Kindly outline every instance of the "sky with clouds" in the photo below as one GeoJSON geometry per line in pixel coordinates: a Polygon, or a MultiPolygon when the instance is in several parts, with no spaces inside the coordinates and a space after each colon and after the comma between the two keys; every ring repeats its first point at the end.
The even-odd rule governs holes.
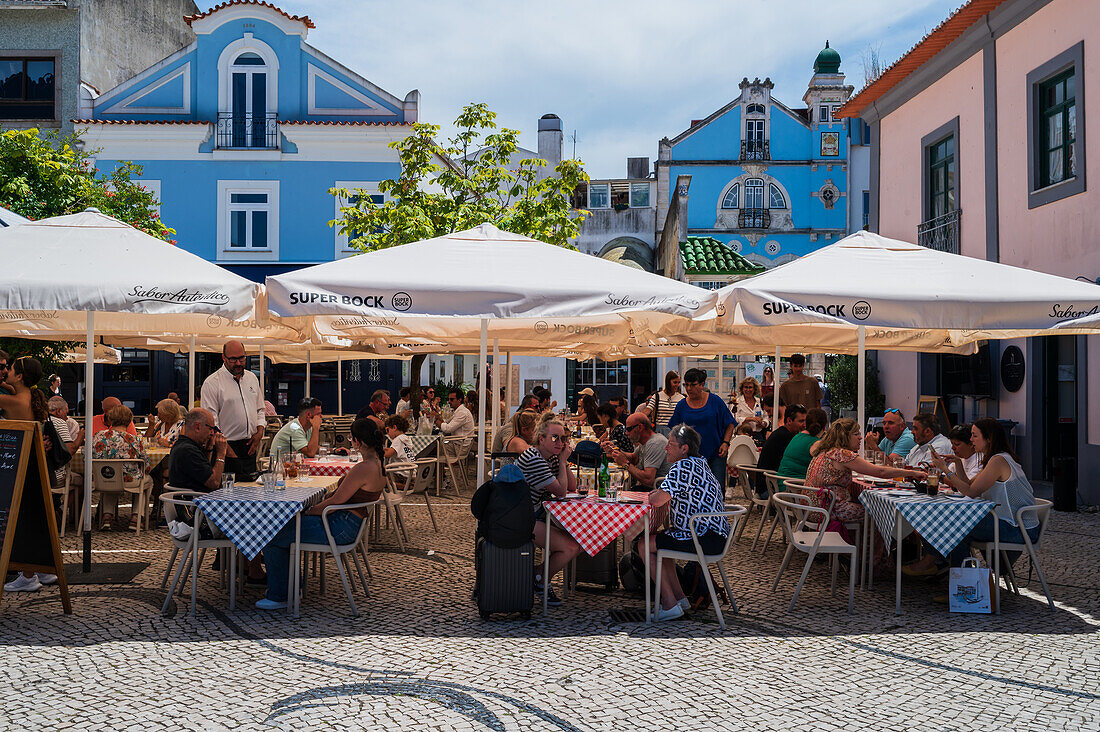
{"type": "Polygon", "coordinates": [[[864,60],[873,48],[890,64],[951,13],[960,0],[910,0],[904,4],[877,0],[760,0],[655,2],[651,0],[495,0],[276,0],[277,5],[291,14],[308,14],[316,25],[307,42],[400,98],[414,88],[421,92],[421,120],[444,125],[444,135],[464,102],[487,102],[501,125],[521,130],[521,145],[537,150],[537,119],[550,111],[562,118],[566,136],[565,156],[571,157],[576,132],[576,153],[592,177],[623,177],[628,156],[656,157],[658,139],[672,137],[738,96],[741,78],[770,77],[775,83],[774,96],[789,106],[800,107],[816,55],[826,41],[842,55],[842,71],[857,90],[864,84],[864,60]]]}

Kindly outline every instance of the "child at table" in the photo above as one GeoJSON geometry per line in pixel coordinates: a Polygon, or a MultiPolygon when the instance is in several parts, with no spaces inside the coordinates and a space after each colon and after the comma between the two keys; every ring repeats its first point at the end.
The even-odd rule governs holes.
{"type": "Polygon", "coordinates": [[[409,423],[407,419],[398,414],[387,417],[384,424],[390,444],[384,451],[384,455],[387,461],[410,462],[414,460],[416,455],[409,437],[406,433],[409,427],[409,423]]]}
{"type": "MultiPolygon", "coordinates": [[[[379,500],[386,484],[386,475],[384,465],[384,436],[371,418],[356,419],[351,428],[352,445],[362,453],[364,459],[356,464],[340,480],[332,494],[302,515],[300,526],[300,539],[302,543],[328,543],[328,538],[321,514],[326,507],[361,503],[372,503],[379,500]]],[[[267,596],[256,603],[257,608],[264,610],[286,608],[289,578],[289,548],[295,537],[295,521],[289,521],[262,551],[267,565],[267,596]]],[[[368,515],[368,508],[332,511],[327,518],[334,541],[339,545],[352,543],[358,536],[362,522],[368,515]]]]}

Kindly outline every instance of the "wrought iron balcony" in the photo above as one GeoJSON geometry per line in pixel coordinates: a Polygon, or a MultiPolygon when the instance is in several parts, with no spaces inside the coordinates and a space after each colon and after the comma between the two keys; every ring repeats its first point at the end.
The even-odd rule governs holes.
{"type": "Polygon", "coordinates": [[[758,140],[750,139],[741,141],[740,161],[757,161],[770,160],[770,143],[766,140],[758,140]]]}
{"type": "Polygon", "coordinates": [[[277,149],[279,140],[278,120],[277,113],[247,114],[240,114],[232,112],[219,112],[216,133],[216,149],[277,149]]]}
{"type": "Polygon", "coordinates": [[[918,225],[918,232],[917,243],[921,246],[939,251],[956,254],[960,253],[961,208],[943,215],[924,222],[918,225]]]}
{"type": "Polygon", "coordinates": [[[771,220],[770,210],[762,208],[747,208],[739,210],[738,217],[738,228],[745,229],[765,229],[770,228],[771,220]]]}

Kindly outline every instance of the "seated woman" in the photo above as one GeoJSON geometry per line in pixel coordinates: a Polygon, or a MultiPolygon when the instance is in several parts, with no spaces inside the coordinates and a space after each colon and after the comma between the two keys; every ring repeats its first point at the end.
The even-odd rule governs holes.
{"type": "Polygon", "coordinates": [[[601,442],[605,453],[609,455],[616,448],[625,452],[633,452],[635,447],[626,432],[625,426],[618,419],[618,412],[616,406],[608,402],[597,406],[597,416],[604,430],[601,442]]]}
{"type": "Polygon", "coordinates": [[[968,424],[955,425],[949,433],[949,439],[952,446],[953,455],[947,455],[943,456],[950,468],[951,472],[965,476],[968,480],[972,480],[982,470],[982,453],[976,450],[971,440],[972,426],[968,424]]]}
{"type": "MultiPolygon", "coordinates": [[[[520,455],[515,464],[521,470],[528,485],[536,519],[533,540],[536,545],[550,552],[549,563],[549,576],[545,578],[536,573],[534,591],[540,595],[543,591],[543,582],[548,582],[580,553],[581,547],[568,533],[556,528],[550,528],[549,546],[545,546],[547,527],[542,501],[548,496],[562,497],[576,490],[576,479],[567,462],[572,450],[565,425],[558,419],[551,417],[540,422],[535,438],[535,443],[520,455]]],[[[549,604],[559,605],[560,601],[551,589],[548,594],[549,604]]]]}
{"type": "MultiPolygon", "coordinates": [[[[656,556],[659,549],[695,552],[691,529],[691,516],[702,513],[720,512],[724,510],[723,488],[713,474],[707,461],[700,456],[700,436],[693,428],[682,424],[671,429],[666,448],[666,453],[670,467],[662,487],[649,493],[649,504],[656,508],[671,502],[669,516],[669,528],[658,532],[649,538],[650,572],[655,578],[657,566],[656,556]]],[[[666,559],[662,571],[662,583],[659,589],[661,608],[657,613],[656,621],[678,619],[690,605],[678,580],[674,560],[666,559]]],[[[708,517],[695,524],[702,553],[709,555],[721,553],[731,530],[729,522],[723,517],[708,517]]],[[[643,539],[639,539],[638,553],[643,549],[640,545],[643,539]]]]}
{"type": "MultiPolygon", "coordinates": [[[[133,419],[132,410],[121,404],[109,410],[105,416],[106,429],[94,435],[92,441],[92,459],[125,459],[135,461],[125,465],[123,469],[124,482],[136,483],[142,480],[149,467],[148,457],[139,438],[127,431],[133,419]]],[[[101,515],[101,530],[105,531],[110,530],[117,511],[119,493],[102,493],[100,507],[101,515]]],[[[137,513],[131,516],[130,527],[137,528],[137,513]]]]}
{"type": "MultiPolygon", "coordinates": [[[[301,517],[300,534],[302,543],[327,543],[328,539],[321,515],[324,509],[329,506],[378,501],[386,485],[384,462],[384,436],[372,419],[365,417],[354,421],[351,427],[351,445],[362,453],[363,460],[354,464],[350,471],[342,477],[331,495],[311,508],[301,517]]],[[[267,567],[267,596],[256,603],[257,608],[264,610],[286,608],[289,577],[289,549],[295,538],[295,521],[289,521],[262,551],[267,567]]],[[[328,519],[333,538],[338,545],[354,541],[368,512],[365,508],[350,510],[341,510],[330,513],[328,519]]]]}
{"type": "Polygon", "coordinates": [[[752,435],[758,446],[763,444],[766,430],[770,424],[770,417],[764,410],[761,400],[761,387],[755,378],[747,377],[739,383],[736,399],[732,405],[735,419],[738,425],[749,424],[752,429],[752,435]]]}
{"type": "Polygon", "coordinates": [[[810,448],[811,459],[805,475],[806,485],[817,490],[811,496],[812,503],[820,508],[828,509],[830,500],[835,496],[832,515],[842,523],[859,520],[864,517],[864,507],[857,501],[858,489],[852,485],[852,471],[876,477],[889,478],[927,478],[926,472],[875,465],[860,457],[861,433],[858,423],[849,417],[834,422],[825,433],[823,437],[810,448]]]}
{"type": "Polygon", "coordinates": [[[535,440],[535,436],[540,421],[538,413],[522,410],[515,413],[512,418],[512,437],[504,444],[504,452],[521,454],[531,447],[535,440]]]}
{"type": "MultiPolygon", "coordinates": [[[[984,418],[975,421],[971,429],[971,440],[976,450],[983,455],[983,467],[972,480],[957,472],[946,474],[945,479],[950,486],[969,498],[980,498],[998,502],[994,512],[999,523],[999,540],[1008,543],[1023,543],[1023,531],[1034,541],[1038,538],[1038,518],[1033,514],[1026,514],[1022,528],[1016,521],[1016,512],[1021,508],[1035,504],[1033,489],[1016,457],[1009,447],[1005,431],[996,419],[984,418]]],[[[925,542],[925,556],[902,569],[909,576],[926,576],[936,574],[938,565],[945,561],[951,567],[961,566],[962,561],[970,556],[970,542],[975,541],[994,541],[994,516],[988,513],[950,553],[949,557],[943,557],[925,542]]],[[[933,465],[946,473],[948,465],[944,458],[933,451],[933,465]]]]}
{"type": "Polygon", "coordinates": [[[777,472],[781,476],[801,479],[805,478],[812,457],[810,451],[812,446],[818,441],[828,425],[828,418],[824,410],[817,408],[812,408],[807,411],[805,424],[806,428],[792,438],[785,450],[777,472]]]}
{"type": "Polygon", "coordinates": [[[578,404],[576,415],[576,421],[581,424],[593,428],[600,423],[598,416],[598,404],[595,398],[594,391],[590,388],[585,388],[578,393],[580,400],[578,404]]]}
{"type": "Polygon", "coordinates": [[[149,419],[149,424],[146,430],[145,437],[153,441],[158,445],[164,447],[171,447],[178,437],[183,425],[178,405],[173,399],[164,399],[156,404],[156,416],[149,419]]]}

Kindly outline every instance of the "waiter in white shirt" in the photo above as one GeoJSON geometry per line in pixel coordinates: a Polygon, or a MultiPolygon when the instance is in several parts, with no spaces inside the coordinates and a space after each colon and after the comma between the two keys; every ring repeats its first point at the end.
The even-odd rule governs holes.
{"type": "Polygon", "coordinates": [[[473,415],[464,403],[464,392],[460,389],[451,389],[448,395],[448,402],[453,411],[452,418],[448,421],[444,422],[441,415],[437,413],[435,417],[435,422],[444,434],[460,437],[471,437],[476,430],[473,415]]]}
{"type": "Polygon", "coordinates": [[[257,377],[245,368],[247,356],[243,344],[235,339],[224,344],[222,356],[224,365],[205,380],[201,390],[201,407],[210,411],[214,416],[216,424],[228,443],[225,471],[239,475],[257,472],[256,459],[266,424],[264,404],[257,377]]]}

